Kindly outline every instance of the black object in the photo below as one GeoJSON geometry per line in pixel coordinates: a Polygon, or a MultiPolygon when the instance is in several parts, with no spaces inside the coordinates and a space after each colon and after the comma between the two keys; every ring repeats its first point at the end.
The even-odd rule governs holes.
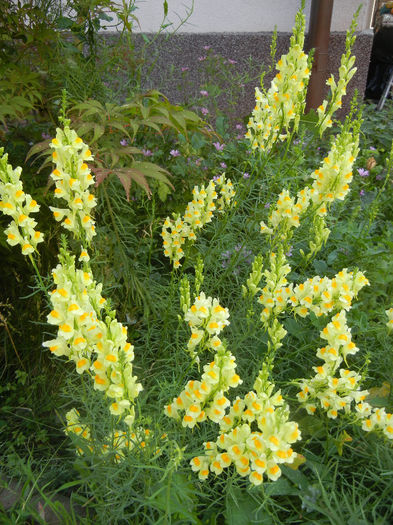
{"type": "Polygon", "coordinates": [[[382,26],[374,37],[371,55],[371,58],[367,81],[365,96],[367,98],[376,100],[380,99],[393,71],[393,27],[384,27],[382,26]]]}

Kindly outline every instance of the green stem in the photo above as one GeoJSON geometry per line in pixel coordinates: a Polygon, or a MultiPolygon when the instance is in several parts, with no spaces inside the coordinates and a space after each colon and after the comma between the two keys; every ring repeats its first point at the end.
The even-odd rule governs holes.
{"type": "Polygon", "coordinates": [[[41,275],[34,259],[32,256],[32,254],[28,254],[29,258],[34,269],[38,278],[42,291],[44,292],[48,300],[50,298],[49,294],[45,285],[42,279],[41,275]]]}

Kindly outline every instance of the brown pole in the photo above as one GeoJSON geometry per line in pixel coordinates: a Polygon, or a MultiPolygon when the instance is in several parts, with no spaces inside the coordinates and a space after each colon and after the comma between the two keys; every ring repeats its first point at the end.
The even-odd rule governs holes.
{"type": "Polygon", "coordinates": [[[334,0],[312,0],[308,38],[308,49],[314,48],[315,50],[311,77],[310,78],[307,98],[306,111],[317,108],[323,101],[325,90],[325,83],[327,78],[328,54],[331,21],[333,8],[334,0]]]}

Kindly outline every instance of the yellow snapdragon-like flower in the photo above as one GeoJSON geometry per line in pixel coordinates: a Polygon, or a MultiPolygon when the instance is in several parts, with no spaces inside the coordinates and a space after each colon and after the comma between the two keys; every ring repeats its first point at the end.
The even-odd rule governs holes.
{"type": "Polygon", "coordinates": [[[165,414],[170,417],[179,418],[181,411],[185,412],[182,421],[183,426],[192,428],[198,423],[208,419],[217,422],[225,415],[225,408],[229,405],[229,401],[224,394],[232,387],[236,387],[243,382],[235,372],[236,366],[235,359],[218,336],[228,323],[229,314],[228,309],[222,307],[217,299],[212,299],[201,292],[186,312],[184,318],[191,329],[191,335],[187,347],[194,362],[200,362],[196,349],[201,344],[199,352],[208,349],[215,353],[214,360],[203,368],[204,372],[200,381],[189,381],[184,389],[178,397],[173,399],[172,404],[165,406],[165,414]]]}
{"type": "Polygon", "coordinates": [[[40,207],[34,199],[23,191],[23,185],[20,179],[22,168],[18,167],[14,170],[8,162],[8,155],[3,153],[3,148],[0,148],[0,211],[12,218],[11,222],[5,231],[7,238],[7,242],[12,246],[19,244],[21,247],[23,255],[28,255],[37,250],[37,244],[43,241],[44,236],[41,232],[35,229],[37,222],[29,216],[31,213],[35,213],[39,211],[40,207]]]}
{"type": "Polygon", "coordinates": [[[225,327],[230,324],[228,320],[229,316],[228,309],[221,306],[218,299],[214,298],[208,297],[202,292],[196,298],[194,302],[185,314],[184,318],[191,329],[191,335],[187,345],[188,350],[193,358],[196,356],[195,350],[202,340],[204,344],[202,350],[209,348],[216,352],[221,347],[222,343],[218,336],[225,327]]]}
{"type": "MultiPolygon", "coordinates": [[[[102,285],[95,282],[89,268],[77,269],[75,265],[75,257],[71,256],[63,249],[59,257],[60,262],[52,273],[56,287],[50,294],[52,309],[48,317],[48,323],[58,327],[57,338],[42,343],[55,355],[60,356],[65,355],[75,363],[77,373],[89,373],[94,381],[94,389],[105,392],[112,401],[109,410],[114,415],[123,417],[126,424],[130,427],[134,420],[134,412],[133,403],[142,388],[133,374],[132,363],[134,356],[133,347],[127,340],[127,329],[114,318],[114,312],[110,312],[102,318],[106,300],[101,296],[102,285]]],[[[82,250],[81,257],[86,260],[88,254],[82,250]]]]}
{"type": "Polygon", "coordinates": [[[328,418],[335,419],[340,411],[349,412],[353,401],[360,404],[366,397],[369,392],[360,390],[359,385],[362,377],[355,372],[348,369],[339,368],[341,363],[347,360],[347,356],[355,354],[359,351],[351,337],[351,332],[346,323],[346,314],[343,310],[332,318],[331,322],[321,331],[320,337],[327,342],[326,346],[319,348],[316,356],[325,362],[321,366],[313,367],[316,375],[309,380],[303,380],[301,384],[301,390],[297,395],[299,402],[303,404],[310,415],[314,414],[318,407],[327,413],[328,418]]]}
{"type": "Polygon", "coordinates": [[[330,96],[329,100],[324,100],[321,105],[317,108],[318,120],[318,125],[321,137],[326,129],[332,126],[332,117],[335,112],[342,107],[342,98],[346,93],[346,89],[349,82],[358,69],[353,66],[355,62],[355,56],[350,55],[355,39],[354,32],[356,25],[353,21],[351,27],[348,31],[346,37],[346,47],[345,52],[341,58],[341,63],[339,69],[339,77],[337,83],[332,74],[326,82],[326,83],[330,88],[330,96]]]}
{"type": "Polygon", "coordinates": [[[219,422],[221,431],[216,441],[204,443],[205,454],[193,458],[190,463],[192,470],[198,472],[199,480],[204,480],[212,473],[218,475],[232,465],[238,474],[243,477],[247,476],[253,485],[260,485],[265,477],[273,482],[281,476],[280,464],[289,464],[293,462],[298,454],[292,449],[292,444],[302,438],[297,423],[289,421],[289,411],[279,391],[273,394],[274,385],[267,381],[264,370],[260,375],[254,386],[255,391],[249,391],[243,399],[238,397],[229,407],[227,414],[219,422]]]}
{"type": "Polygon", "coordinates": [[[223,347],[216,354],[214,359],[211,363],[204,366],[204,371],[200,381],[194,380],[189,381],[184,389],[179,396],[173,399],[173,402],[165,407],[165,413],[167,416],[182,420],[182,426],[192,428],[198,423],[205,421],[207,418],[217,423],[225,416],[225,410],[230,402],[224,395],[230,388],[235,388],[242,382],[239,376],[235,373],[236,367],[235,357],[223,347]]]}
{"type": "Polygon", "coordinates": [[[247,126],[248,130],[245,136],[250,140],[252,149],[259,149],[263,151],[269,151],[277,140],[283,140],[287,138],[292,123],[294,131],[298,128],[300,117],[304,110],[307,83],[310,76],[310,71],[308,65],[308,57],[303,50],[304,42],[305,16],[301,11],[296,14],[296,22],[290,42],[288,54],[282,56],[277,65],[278,72],[272,82],[270,88],[267,92],[258,88],[255,91],[256,105],[247,126]]]}
{"type": "Polygon", "coordinates": [[[64,129],[57,128],[56,136],[52,141],[50,145],[53,150],[52,157],[56,167],[51,174],[56,186],[54,193],[56,198],[66,200],[67,208],[51,207],[55,220],[62,223],[62,227],[74,233],[77,239],[90,241],[95,234],[95,223],[92,217],[92,210],[96,205],[96,200],[94,196],[89,190],[90,186],[94,184],[94,179],[86,162],[93,159],[91,152],[86,144],[77,135],[75,131],[65,125],[64,129]]]}
{"type": "Polygon", "coordinates": [[[336,309],[340,309],[349,310],[353,300],[357,295],[361,288],[370,283],[361,271],[350,272],[346,269],[342,269],[332,280],[326,277],[322,278],[318,276],[309,279],[293,288],[293,294],[289,297],[289,302],[292,306],[296,314],[305,317],[311,312],[318,316],[326,314],[336,309]]]}
{"type": "Polygon", "coordinates": [[[327,205],[331,203],[335,200],[343,200],[350,190],[349,186],[353,178],[352,171],[353,164],[359,151],[359,135],[356,131],[352,132],[348,129],[344,129],[336,138],[332,144],[329,154],[324,159],[319,169],[315,170],[312,175],[314,182],[312,186],[313,192],[311,198],[313,203],[318,207],[317,214],[323,216],[327,214],[327,205]]]}
{"type": "Polygon", "coordinates": [[[184,252],[182,247],[187,240],[193,241],[196,240],[196,232],[213,219],[213,213],[216,209],[222,211],[229,206],[235,194],[231,180],[226,178],[224,173],[215,181],[210,181],[206,188],[203,184],[200,189],[196,185],[192,191],[193,199],[187,205],[185,213],[181,219],[179,214],[172,219],[167,217],[164,223],[161,235],[163,239],[164,256],[169,257],[175,269],[181,265],[180,261],[184,256],[184,252]]]}

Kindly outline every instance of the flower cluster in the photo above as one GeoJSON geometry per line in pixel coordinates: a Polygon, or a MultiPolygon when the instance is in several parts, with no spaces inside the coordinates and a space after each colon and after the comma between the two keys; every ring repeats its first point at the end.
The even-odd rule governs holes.
{"type": "Polygon", "coordinates": [[[339,69],[339,78],[337,84],[332,74],[326,82],[326,83],[330,88],[330,97],[329,101],[325,100],[323,102],[317,109],[318,119],[318,125],[321,137],[325,129],[332,126],[332,116],[342,105],[342,98],[346,93],[346,87],[353,76],[356,72],[357,68],[353,66],[356,58],[350,54],[355,40],[354,31],[356,26],[353,22],[346,36],[346,49],[341,58],[341,63],[339,69]]]}
{"type": "Polygon", "coordinates": [[[314,367],[315,376],[309,380],[304,380],[301,384],[301,390],[297,395],[299,402],[303,403],[308,413],[313,414],[317,411],[317,406],[326,411],[329,418],[335,419],[341,409],[347,413],[350,411],[352,401],[359,403],[364,400],[368,392],[359,390],[361,376],[353,371],[339,367],[342,362],[347,360],[347,356],[355,354],[359,351],[351,337],[351,332],[346,323],[346,314],[344,309],[333,317],[331,322],[321,331],[320,337],[327,342],[326,346],[319,348],[316,356],[324,361],[323,365],[314,367]]]}
{"type": "Polygon", "coordinates": [[[329,313],[335,309],[342,310],[349,310],[354,299],[362,287],[370,283],[361,271],[349,272],[344,268],[332,279],[316,276],[305,281],[305,282],[295,286],[289,300],[293,307],[295,313],[305,318],[311,311],[318,316],[329,313]]]}
{"type": "Polygon", "coordinates": [[[279,237],[284,241],[288,236],[289,231],[293,228],[299,227],[301,215],[308,209],[311,197],[316,190],[306,187],[298,192],[296,202],[294,198],[291,197],[288,190],[283,190],[280,194],[275,207],[268,219],[269,227],[263,221],[260,223],[261,233],[273,234],[279,231],[279,237]]]}
{"type": "Polygon", "coordinates": [[[242,382],[239,376],[235,373],[236,365],[235,359],[231,353],[222,346],[211,363],[204,366],[201,381],[192,380],[188,382],[186,386],[179,396],[173,399],[173,402],[165,407],[165,414],[169,417],[179,419],[183,411],[182,426],[192,428],[198,423],[205,421],[207,418],[217,423],[225,417],[225,409],[230,405],[230,401],[225,397],[225,393],[231,388],[237,387],[242,382]]]}
{"type": "MultiPolygon", "coordinates": [[[[278,236],[281,243],[290,239],[292,229],[299,227],[301,216],[312,207],[317,218],[326,216],[330,204],[336,199],[343,200],[349,192],[349,185],[353,178],[352,167],[359,150],[359,135],[357,127],[351,131],[348,125],[344,125],[342,131],[333,142],[329,154],[322,162],[320,167],[313,172],[311,176],[314,180],[311,188],[307,186],[298,192],[296,199],[290,196],[289,191],[285,189],[280,194],[275,207],[268,219],[268,223],[260,222],[261,233],[278,236]]],[[[322,225],[316,220],[314,226],[314,235],[318,238],[318,228],[322,225]]],[[[319,237],[326,239],[325,231],[322,227],[319,237]]]]}
{"type": "Polygon", "coordinates": [[[216,351],[222,347],[222,342],[218,336],[225,327],[230,324],[228,320],[229,316],[228,309],[221,306],[218,299],[205,296],[204,292],[201,292],[192,305],[185,314],[184,318],[191,329],[191,335],[187,345],[187,348],[193,358],[196,356],[195,350],[198,345],[202,345],[202,351],[206,348],[216,351]]]}
{"type": "Polygon", "coordinates": [[[343,200],[349,192],[349,185],[353,179],[352,167],[359,150],[359,138],[358,129],[351,130],[345,127],[332,144],[329,154],[323,161],[319,169],[315,170],[312,175],[314,181],[312,188],[314,191],[311,196],[313,204],[317,206],[317,214],[321,216],[325,216],[327,212],[327,205],[331,203],[336,199],[343,200]]]}
{"type": "Polygon", "coordinates": [[[65,125],[64,130],[58,127],[56,135],[50,145],[53,150],[52,157],[56,167],[50,175],[55,182],[55,197],[64,199],[69,207],[63,208],[50,207],[57,222],[62,220],[62,227],[74,233],[77,239],[90,241],[95,234],[95,224],[91,214],[92,209],[96,204],[96,200],[93,194],[89,192],[89,187],[94,184],[94,179],[86,162],[93,159],[91,152],[75,131],[65,125]]]}
{"type": "Polygon", "coordinates": [[[221,431],[216,442],[204,442],[205,454],[193,458],[190,463],[193,471],[198,472],[199,479],[204,480],[208,477],[210,472],[218,475],[233,464],[238,474],[243,477],[248,476],[251,483],[259,486],[263,481],[264,474],[273,481],[278,479],[281,475],[280,464],[293,462],[297,455],[290,446],[301,438],[297,423],[289,421],[289,411],[279,391],[272,395],[274,385],[267,381],[265,374],[266,370],[262,370],[254,386],[255,391],[249,391],[243,399],[237,397],[231,406],[227,414],[219,422],[221,431]]]}
{"type": "Polygon", "coordinates": [[[200,189],[196,185],[192,191],[193,199],[187,205],[185,215],[181,218],[179,214],[172,219],[167,217],[164,223],[161,235],[163,239],[164,255],[169,257],[175,269],[180,266],[180,261],[184,256],[183,246],[187,239],[192,241],[196,239],[196,231],[212,220],[213,212],[217,209],[221,211],[230,204],[235,194],[232,183],[223,173],[216,181],[210,181],[206,188],[203,184],[200,189]]]}
{"type": "MultiPolygon", "coordinates": [[[[114,415],[125,416],[124,420],[130,427],[134,421],[133,401],[141,389],[141,385],[137,383],[137,379],[132,373],[133,347],[127,340],[127,329],[114,318],[114,312],[106,311],[105,322],[101,318],[101,311],[107,302],[101,295],[102,285],[95,282],[87,264],[83,270],[75,268],[75,257],[68,254],[66,250],[61,250],[58,265],[53,272],[53,279],[56,286],[50,297],[53,309],[48,316],[48,323],[59,327],[56,338],[43,343],[54,354],[58,356],[65,355],[75,362],[77,373],[82,374],[87,370],[94,379],[94,388],[101,391],[114,400],[110,407],[110,412],[114,415]]],[[[81,259],[88,257],[87,252],[82,252],[81,259]]]]}
{"type": "Polygon", "coordinates": [[[0,148],[0,209],[5,215],[9,215],[13,219],[5,231],[7,237],[7,241],[12,247],[18,244],[21,246],[23,255],[28,255],[34,252],[37,248],[37,244],[43,241],[43,234],[39,231],[35,229],[37,222],[29,216],[32,213],[38,212],[40,207],[34,199],[23,191],[23,185],[20,179],[22,168],[18,167],[13,170],[11,165],[7,163],[8,159],[8,155],[3,153],[3,148],[0,148]]]}
{"type": "Polygon", "coordinates": [[[332,321],[322,330],[319,336],[327,342],[326,346],[319,348],[316,356],[324,361],[323,365],[314,367],[316,374],[312,379],[301,381],[301,390],[297,395],[299,402],[303,404],[308,413],[312,415],[316,413],[318,407],[327,412],[327,416],[332,419],[337,418],[339,411],[350,412],[352,403],[355,403],[356,420],[361,423],[363,430],[379,432],[389,439],[393,439],[393,414],[387,413],[384,408],[374,408],[365,401],[369,394],[368,390],[360,390],[361,376],[353,371],[345,368],[339,368],[342,362],[347,362],[347,356],[356,354],[359,350],[351,338],[351,332],[346,323],[346,315],[344,310],[333,317],[332,321]]]}
{"type": "Polygon", "coordinates": [[[277,140],[284,140],[287,136],[292,121],[296,130],[305,105],[306,86],[310,75],[308,64],[308,56],[303,52],[305,23],[305,18],[302,12],[297,13],[295,27],[290,42],[290,48],[288,54],[281,57],[277,64],[278,72],[272,82],[269,90],[262,92],[256,87],[256,105],[247,126],[248,130],[245,136],[250,140],[252,149],[260,149],[264,151],[269,151],[277,140]]]}

